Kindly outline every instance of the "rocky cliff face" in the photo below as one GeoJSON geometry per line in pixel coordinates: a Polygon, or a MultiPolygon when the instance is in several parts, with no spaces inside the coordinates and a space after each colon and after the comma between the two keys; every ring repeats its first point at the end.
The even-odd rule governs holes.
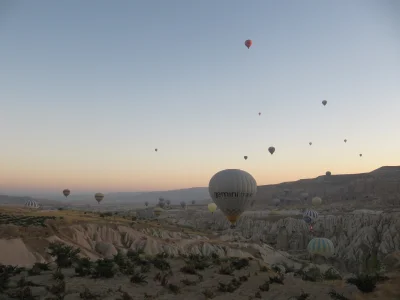
{"type": "MultiPolygon", "coordinates": [[[[289,252],[294,255],[304,253],[308,243],[314,236],[324,237],[331,239],[335,245],[336,253],[332,262],[342,269],[354,272],[371,267],[376,260],[383,261],[388,254],[400,250],[400,212],[386,213],[360,210],[342,215],[322,215],[314,227],[314,235],[310,233],[308,227],[298,216],[290,217],[283,217],[276,221],[270,221],[267,216],[262,217],[257,213],[244,215],[239,221],[235,232],[245,238],[255,242],[261,242],[273,245],[277,249],[289,252]]],[[[184,217],[182,212],[180,224],[203,229],[229,229],[229,224],[221,214],[212,215],[205,213],[188,214],[184,217]]]]}

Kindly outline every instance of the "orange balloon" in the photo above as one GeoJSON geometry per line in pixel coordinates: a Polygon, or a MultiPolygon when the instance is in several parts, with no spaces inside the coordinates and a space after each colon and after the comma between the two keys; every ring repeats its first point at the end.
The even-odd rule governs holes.
{"type": "Polygon", "coordinates": [[[245,46],[249,49],[252,45],[252,40],[246,40],[245,42],[245,46]]]}

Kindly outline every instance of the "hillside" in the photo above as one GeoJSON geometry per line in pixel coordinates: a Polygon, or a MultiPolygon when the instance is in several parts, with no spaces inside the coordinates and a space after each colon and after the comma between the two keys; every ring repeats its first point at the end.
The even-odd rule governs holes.
{"type": "MultiPolygon", "coordinates": [[[[323,175],[310,179],[301,179],[297,181],[277,184],[259,186],[256,201],[269,201],[275,198],[285,198],[295,201],[301,198],[300,194],[306,192],[311,196],[319,196],[332,198],[334,200],[340,199],[345,192],[352,197],[360,197],[371,194],[388,194],[400,192],[400,166],[384,166],[368,173],[350,174],[333,174],[329,178],[323,175]]],[[[160,197],[171,200],[172,204],[179,204],[182,200],[188,203],[193,200],[199,203],[206,202],[210,199],[208,187],[197,187],[193,188],[164,191],[140,192],[126,192],[106,193],[104,203],[113,204],[141,204],[147,201],[151,204],[155,204],[160,197]]],[[[92,204],[94,200],[92,195],[77,195],[71,194],[68,200],[69,203],[92,204]]],[[[5,196],[0,196],[0,204],[13,204],[22,205],[29,197],[5,196]]],[[[40,199],[40,203],[48,205],[58,205],[68,202],[61,196],[56,197],[52,197],[53,200],[40,199]]]]}

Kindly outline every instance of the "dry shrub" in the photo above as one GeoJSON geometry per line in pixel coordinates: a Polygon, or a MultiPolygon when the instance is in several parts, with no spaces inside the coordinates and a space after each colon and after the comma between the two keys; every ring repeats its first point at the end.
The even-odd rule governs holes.
{"type": "Polygon", "coordinates": [[[391,274],[393,275],[387,274],[391,278],[387,281],[382,283],[378,283],[375,291],[371,293],[365,294],[358,292],[355,296],[354,300],[362,300],[383,299],[381,300],[388,299],[400,299],[400,274],[391,274]]]}

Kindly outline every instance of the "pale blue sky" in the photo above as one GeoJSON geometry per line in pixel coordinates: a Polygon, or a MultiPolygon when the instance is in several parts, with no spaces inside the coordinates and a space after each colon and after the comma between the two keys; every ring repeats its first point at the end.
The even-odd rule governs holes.
{"type": "Polygon", "coordinates": [[[223,168],[241,168],[253,174],[260,185],[320,175],[328,169],[335,173],[362,172],[387,164],[399,164],[400,144],[397,131],[400,126],[400,1],[371,0],[305,1],[239,1],[235,0],[169,1],[17,1],[0,1],[0,141],[0,192],[16,190],[58,190],[66,187],[81,191],[117,191],[153,190],[207,185],[212,175],[223,168]],[[253,46],[248,50],[244,45],[245,39],[253,39],[253,46]],[[271,157],[266,149],[273,144],[277,152],[271,157]],[[322,99],[329,100],[326,108],[321,105],[322,99]],[[358,153],[364,153],[363,161],[359,159],[358,153]]]}

